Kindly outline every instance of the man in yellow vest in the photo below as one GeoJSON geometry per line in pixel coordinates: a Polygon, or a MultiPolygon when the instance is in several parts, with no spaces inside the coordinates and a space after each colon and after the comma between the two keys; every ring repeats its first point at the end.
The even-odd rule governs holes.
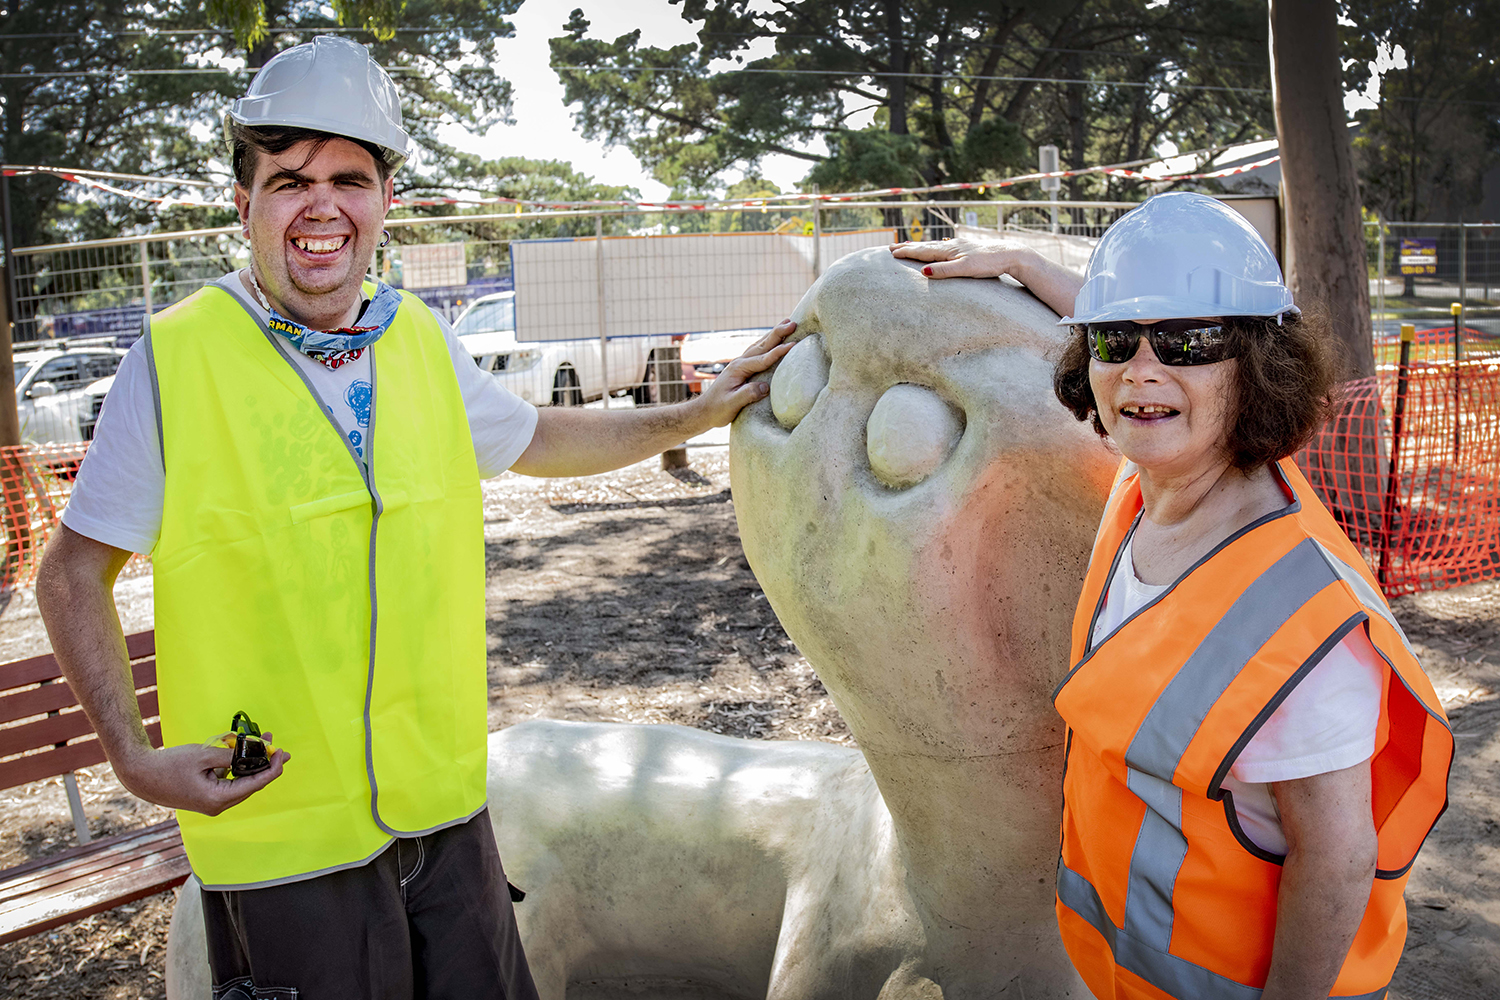
{"type": "Polygon", "coordinates": [[[409,146],[394,85],[361,45],[323,36],[272,58],[225,117],[238,208],[253,261],[155,316],[121,366],[59,530],[44,559],[37,594],[56,653],[124,785],[141,798],[177,809],[187,853],[201,883],[216,1000],[270,997],[450,998],[535,996],[486,809],[486,660],[481,479],[510,469],[535,476],[590,475],[638,461],[731,418],[768,388],[749,379],[778,361],[789,325],[780,326],[690,402],[651,410],[535,409],[478,370],[449,328],[412,295],[363,282],[409,146]],[[111,587],[132,550],[152,556],[163,749],[152,749],[138,712],[111,587]],[[271,729],[279,745],[258,772],[212,741],[240,711],[271,729]]]}

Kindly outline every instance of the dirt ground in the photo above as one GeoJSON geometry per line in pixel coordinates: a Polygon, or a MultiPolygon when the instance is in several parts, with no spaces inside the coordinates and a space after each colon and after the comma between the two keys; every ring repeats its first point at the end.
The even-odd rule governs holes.
{"type": "MultiPolygon", "coordinates": [[[[728,491],[727,452],[715,447],[691,453],[697,481],[679,482],[648,462],[608,476],[572,481],[530,480],[509,476],[485,485],[491,729],[533,717],[683,724],[748,738],[854,741],[816,676],[781,630],[743,557],[728,491]]],[[[1394,607],[1451,713],[1458,740],[1449,808],[1419,858],[1409,885],[1411,936],[1391,994],[1398,1000],[1490,1000],[1500,995],[1500,668],[1500,583],[1486,583],[1438,594],[1402,598],[1394,607]]],[[[173,893],[164,894],[0,948],[0,997],[134,998],[163,996],[164,954],[173,893]]],[[[57,780],[0,793],[0,869],[71,846],[73,834],[61,782],[57,780]]],[[[130,797],[104,765],[79,774],[81,788],[95,836],[156,822],[167,814],[130,797]]],[[[47,649],[31,595],[23,590],[0,602],[0,660],[17,658],[47,649]]],[[[122,580],[116,595],[127,632],[152,627],[150,578],[122,580]]]]}

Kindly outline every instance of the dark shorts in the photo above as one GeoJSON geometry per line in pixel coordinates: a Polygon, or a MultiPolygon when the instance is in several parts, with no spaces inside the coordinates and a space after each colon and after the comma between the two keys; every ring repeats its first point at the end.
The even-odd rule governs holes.
{"type": "Polygon", "coordinates": [[[537,995],[522,948],[487,810],[466,823],[418,838],[399,839],[367,865],[280,886],[246,890],[204,891],[204,915],[215,1000],[412,1000],[535,999],[537,995]]]}

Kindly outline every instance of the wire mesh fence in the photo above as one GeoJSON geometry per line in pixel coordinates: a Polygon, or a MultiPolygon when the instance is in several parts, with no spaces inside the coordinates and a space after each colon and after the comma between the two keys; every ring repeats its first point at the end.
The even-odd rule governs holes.
{"type": "MultiPolygon", "coordinates": [[[[1127,203],[877,202],[700,209],[524,212],[391,219],[392,243],[376,253],[369,275],[415,294],[451,323],[476,364],[523,398],[539,405],[641,406],[674,401],[703,390],[732,358],[789,313],[818,275],[844,253],[905,238],[1002,237],[1027,243],[1062,263],[1080,269],[1097,237],[1132,205],[1127,203]]],[[[1299,460],[1393,595],[1500,575],[1493,535],[1500,522],[1500,307],[1500,227],[1374,222],[1367,227],[1377,377],[1349,387],[1340,415],[1299,460]],[[1400,377],[1398,330],[1403,321],[1417,326],[1404,381],[1400,377]]],[[[25,440],[80,446],[90,438],[113,369],[144,318],[249,262],[249,248],[236,228],[17,250],[12,278],[17,394],[25,440]]],[[[9,492],[7,580],[25,579],[30,540],[44,535],[81,452],[43,450],[10,459],[9,492]]],[[[1261,204],[1238,207],[1274,240],[1276,221],[1261,204]]]]}
{"type": "Polygon", "coordinates": [[[1418,336],[1414,357],[1436,359],[1440,356],[1462,358],[1468,351],[1493,347],[1500,343],[1500,225],[1473,223],[1437,223],[1373,222],[1366,225],[1367,264],[1371,280],[1371,307],[1378,362],[1394,360],[1400,323],[1409,322],[1417,326],[1418,336]],[[1452,332],[1456,318],[1463,326],[1456,340],[1452,332]]]}
{"type": "MultiPolygon", "coordinates": [[[[561,211],[402,217],[387,220],[393,241],[375,254],[369,275],[414,293],[453,325],[477,363],[527,401],[542,405],[636,406],[675,401],[701,391],[736,356],[789,312],[825,267],[852,250],[908,238],[941,238],[958,234],[1071,241],[1066,262],[1078,264],[1096,238],[1131,203],[932,202],[843,203],[829,206],[764,204],[724,209],[561,211]]],[[[16,250],[11,289],[13,341],[27,368],[86,345],[99,352],[127,347],[139,334],[143,317],[179,302],[200,287],[249,263],[249,247],[237,227],[16,250]]],[[[47,390],[39,371],[17,389],[21,407],[33,409],[23,439],[38,442],[87,440],[99,393],[53,379],[58,398],[42,403],[47,390]]],[[[92,361],[82,366],[91,372],[109,365],[92,361]]]]}

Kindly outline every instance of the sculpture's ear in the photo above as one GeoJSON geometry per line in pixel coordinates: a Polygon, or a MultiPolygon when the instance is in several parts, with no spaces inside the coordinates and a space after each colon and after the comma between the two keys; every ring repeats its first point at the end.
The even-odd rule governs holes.
{"type": "Polygon", "coordinates": [[[790,318],[797,323],[797,329],[787,341],[794,343],[810,335],[824,332],[813,296],[809,294],[801,301],[793,312],[790,318]]]}

